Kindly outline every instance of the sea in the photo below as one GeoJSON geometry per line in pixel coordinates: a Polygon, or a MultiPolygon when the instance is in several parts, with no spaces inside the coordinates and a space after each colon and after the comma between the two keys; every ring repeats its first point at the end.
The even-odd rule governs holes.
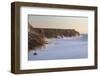
{"type": "Polygon", "coordinates": [[[81,34],[80,36],[72,37],[55,38],[46,39],[48,42],[49,43],[44,46],[35,50],[32,50],[28,51],[28,59],[29,61],[33,61],[36,60],[34,61],[39,60],[48,60],[63,59],[77,59],[88,58],[88,34],[81,34]],[[38,55],[34,55],[35,51],[37,54],[38,55]]]}

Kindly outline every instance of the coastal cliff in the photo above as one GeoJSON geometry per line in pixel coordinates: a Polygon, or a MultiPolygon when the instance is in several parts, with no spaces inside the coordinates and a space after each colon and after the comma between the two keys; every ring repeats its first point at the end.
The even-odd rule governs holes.
{"type": "Polygon", "coordinates": [[[80,33],[74,29],[57,29],[43,28],[38,28],[32,27],[29,23],[28,30],[28,49],[30,50],[34,49],[33,50],[37,48],[39,48],[43,46],[45,46],[43,45],[47,43],[47,41],[46,43],[45,38],[57,38],[70,37],[75,37],[80,35],[80,33]]]}

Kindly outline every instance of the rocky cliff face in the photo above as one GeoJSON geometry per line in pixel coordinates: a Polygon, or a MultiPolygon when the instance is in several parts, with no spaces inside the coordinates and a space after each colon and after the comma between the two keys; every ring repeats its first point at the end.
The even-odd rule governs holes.
{"type": "Polygon", "coordinates": [[[79,36],[81,34],[74,29],[50,29],[40,28],[42,29],[38,28],[34,28],[34,32],[36,32],[47,38],[55,38],[62,37],[60,38],[65,37],[72,37],[79,36]]]}
{"type": "Polygon", "coordinates": [[[69,37],[73,37],[78,36],[81,34],[79,32],[74,29],[53,29],[39,28],[34,28],[31,26],[29,26],[28,29],[28,48],[29,50],[39,48],[43,46],[45,46],[43,45],[47,43],[45,40],[45,38],[58,38],[69,37]]]}
{"type": "Polygon", "coordinates": [[[46,42],[42,36],[37,33],[29,32],[28,33],[28,50],[33,50],[31,49],[35,50],[37,48],[41,48],[43,46],[45,46],[43,45],[47,43],[46,42]]]}

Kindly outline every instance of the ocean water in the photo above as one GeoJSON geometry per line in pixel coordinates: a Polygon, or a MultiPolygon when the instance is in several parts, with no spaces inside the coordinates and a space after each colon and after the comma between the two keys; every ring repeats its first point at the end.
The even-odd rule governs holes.
{"type": "Polygon", "coordinates": [[[47,39],[48,43],[48,45],[47,43],[44,47],[36,49],[36,50],[32,50],[28,52],[28,60],[48,60],[63,59],[77,59],[84,58],[88,58],[88,35],[86,34],[81,34],[80,36],[76,37],[69,37],[57,38],[47,39]],[[37,53],[37,55],[32,54],[34,53],[34,51],[38,52],[37,53]]]}

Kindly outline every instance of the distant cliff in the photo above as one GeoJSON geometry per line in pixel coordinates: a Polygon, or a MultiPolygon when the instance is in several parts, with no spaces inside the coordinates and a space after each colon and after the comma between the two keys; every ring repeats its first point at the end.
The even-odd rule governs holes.
{"type": "Polygon", "coordinates": [[[81,34],[79,32],[74,29],[53,29],[39,28],[35,28],[33,29],[34,31],[32,32],[35,32],[47,38],[57,38],[62,37],[60,38],[65,37],[72,37],[79,36],[81,34]]]}
{"type": "Polygon", "coordinates": [[[29,50],[39,48],[42,46],[44,46],[44,44],[48,42],[45,41],[45,38],[58,38],[69,37],[73,37],[78,36],[81,34],[79,32],[74,29],[56,29],[42,28],[35,28],[30,25],[28,27],[28,48],[29,50]]]}

